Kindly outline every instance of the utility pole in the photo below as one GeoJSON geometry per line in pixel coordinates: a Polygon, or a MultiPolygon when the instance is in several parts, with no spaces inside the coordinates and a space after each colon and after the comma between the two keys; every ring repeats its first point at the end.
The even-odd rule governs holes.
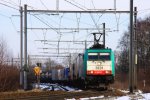
{"type": "Polygon", "coordinates": [[[24,90],[28,89],[27,88],[27,64],[28,66],[27,61],[27,5],[24,5],[24,63],[25,61],[24,66],[24,90]]]}
{"type": "Polygon", "coordinates": [[[59,11],[59,0],[56,0],[56,10],[59,11]]]}
{"type": "Polygon", "coordinates": [[[103,43],[105,49],[105,23],[103,23],[103,43]]]}
{"type": "Polygon", "coordinates": [[[13,68],[13,61],[14,61],[12,57],[12,62],[11,60],[12,64],[11,64],[13,68]]]}
{"type": "Polygon", "coordinates": [[[137,22],[137,7],[134,7],[134,51],[135,49],[134,54],[134,62],[135,60],[134,65],[134,89],[137,89],[137,58],[138,60],[137,55],[137,34],[136,30],[137,22]]]}
{"type": "Polygon", "coordinates": [[[23,9],[24,8],[20,7],[20,85],[21,89],[23,85],[23,9]]]}
{"type": "Polygon", "coordinates": [[[85,51],[87,48],[87,41],[85,39],[85,51]]]}
{"type": "Polygon", "coordinates": [[[72,69],[71,71],[72,68],[71,63],[72,65],[71,60],[72,62],[71,57],[71,52],[69,55],[69,67],[70,75],[70,79],[72,79],[72,69]]]}
{"type": "Polygon", "coordinates": [[[133,77],[134,79],[133,74],[133,53],[134,55],[133,50],[133,0],[130,0],[130,44],[129,57],[129,89],[130,93],[133,93],[133,79],[134,81],[133,77]]]}

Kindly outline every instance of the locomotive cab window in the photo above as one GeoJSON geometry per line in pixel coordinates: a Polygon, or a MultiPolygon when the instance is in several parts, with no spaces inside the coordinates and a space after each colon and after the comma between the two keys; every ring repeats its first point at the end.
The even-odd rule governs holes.
{"type": "Polygon", "coordinates": [[[110,53],[99,53],[99,60],[110,60],[110,53]]]}
{"type": "Polygon", "coordinates": [[[88,53],[88,60],[110,60],[110,53],[88,53]]]}
{"type": "Polygon", "coordinates": [[[98,58],[98,53],[88,53],[88,59],[91,60],[97,60],[98,58]]]}

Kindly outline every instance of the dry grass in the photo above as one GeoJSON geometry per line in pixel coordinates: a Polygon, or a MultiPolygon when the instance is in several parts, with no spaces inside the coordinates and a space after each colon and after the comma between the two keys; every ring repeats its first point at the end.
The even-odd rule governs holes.
{"type": "MultiPolygon", "coordinates": [[[[137,89],[142,91],[146,93],[146,92],[150,92],[150,69],[147,69],[146,71],[142,69],[140,69],[137,76],[137,89]],[[145,83],[144,85],[144,81],[145,79],[145,83]]],[[[125,89],[125,90],[129,89],[129,84],[128,80],[129,82],[129,78],[128,74],[118,73],[120,74],[116,74],[115,78],[115,82],[112,86],[112,87],[120,89],[125,89]]]]}
{"type": "Polygon", "coordinates": [[[3,99],[9,99],[12,98],[10,99],[17,98],[21,98],[33,96],[43,96],[57,94],[63,94],[68,92],[60,91],[44,91],[36,89],[29,91],[20,90],[11,92],[1,92],[0,95],[0,100],[3,99]]]}
{"type": "Polygon", "coordinates": [[[14,67],[6,65],[0,65],[0,92],[8,91],[17,90],[19,87],[19,69],[18,71],[17,67],[14,67]]]}

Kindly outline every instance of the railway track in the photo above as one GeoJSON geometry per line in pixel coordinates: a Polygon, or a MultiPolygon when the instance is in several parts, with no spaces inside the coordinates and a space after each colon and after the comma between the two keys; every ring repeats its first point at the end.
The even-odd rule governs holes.
{"type": "MultiPolygon", "coordinates": [[[[74,98],[76,99],[88,97],[88,98],[93,97],[99,97],[104,96],[103,98],[95,99],[98,100],[114,100],[110,98],[114,98],[115,100],[115,96],[118,96],[123,95],[117,91],[110,91],[112,90],[104,91],[90,90],[79,92],[78,92],[60,92],[59,94],[59,92],[46,95],[42,95],[38,94],[40,95],[28,96],[26,96],[22,97],[24,96],[16,97],[10,97],[0,98],[0,100],[62,100],[74,98]]],[[[93,100],[92,98],[91,100],[93,100]]]]}

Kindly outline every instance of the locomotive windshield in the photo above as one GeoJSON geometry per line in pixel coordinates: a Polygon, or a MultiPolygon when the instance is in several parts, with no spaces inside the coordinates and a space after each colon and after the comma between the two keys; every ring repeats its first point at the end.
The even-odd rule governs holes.
{"type": "Polygon", "coordinates": [[[110,60],[110,53],[88,53],[88,60],[110,60]]]}
{"type": "Polygon", "coordinates": [[[91,60],[97,60],[98,58],[98,53],[88,53],[88,59],[91,60]]]}

